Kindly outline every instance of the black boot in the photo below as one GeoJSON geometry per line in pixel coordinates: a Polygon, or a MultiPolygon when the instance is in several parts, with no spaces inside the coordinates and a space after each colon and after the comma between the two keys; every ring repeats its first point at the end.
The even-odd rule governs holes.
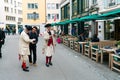
{"type": "Polygon", "coordinates": [[[48,62],[50,63],[48,64],[52,66],[53,65],[52,62],[48,62]]]}
{"type": "Polygon", "coordinates": [[[46,63],[46,67],[49,67],[49,65],[50,64],[46,63]]]}
{"type": "Polygon", "coordinates": [[[28,72],[30,71],[26,68],[24,69],[23,67],[23,71],[28,72]]]}

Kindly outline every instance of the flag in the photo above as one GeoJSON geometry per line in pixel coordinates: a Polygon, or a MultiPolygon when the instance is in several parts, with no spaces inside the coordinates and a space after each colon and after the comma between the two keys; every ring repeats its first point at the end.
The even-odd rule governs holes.
{"type": "Polygon", "coordinates": [[[55,22],[57,18],[57,14],[55,14],[54,19],[55,22]]]}

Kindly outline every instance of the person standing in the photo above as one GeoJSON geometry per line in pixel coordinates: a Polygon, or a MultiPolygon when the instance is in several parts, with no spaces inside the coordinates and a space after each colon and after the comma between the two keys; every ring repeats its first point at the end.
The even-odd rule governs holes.
{"type": "Polygon", "coordinates": [[[0,58],[2,58],[2,54],[1,50],[4,40],[4,36],[2,30],[0,28],[0,58]]]}
{"type": "Polygon", "coordinates": [[[32,30],[29,34],[30,39],[35,39],[34,44],[32,43],[31,42],[29,47],[30,49],[29,62],[29,63],[34,65],[35,67],[36,65],[37,56],[36,51],[36,45],[38,41],[38,37],[37,28],[35,25],[32,29],[32,30]],[[33,62],[32,59],[32,53],[33,55],[33,62]]]}
{"type": "Polygon", "coordinates": [[[55,49],[55,44],[56,46],[54,39],[55,41],[54,36],[54,34],[51,30],[51,24],[47,24],[45,25],[46,31],[44,33],[43,37],[45,41],[43,49],[43,53],[47,54],[46,55],[46,67],[49,67],[49,65],[53,65],[51,59],[52,61],[52,57],[54,53],[55,49]]]}
{"type": "Polygon", "coordinates": [[[22,62],[22,67],[23,71],[29,72],[27,65],[26,67],[26,62],[28,59],[28,55],[30,55],[29,44],[30,43],[34,43],[35,39],[30,39],[28,34],[32,29],[32,27],[30,26],[25,26],[25,28],[22,32],[20,36],[19,43],[19,58],[22,62]]]}
{"type": "Polygon", "coordinates": [[[6,36],[3,28],[2,29],[2,30],[3,42],[2,44],[4,45],[6,36]]]}

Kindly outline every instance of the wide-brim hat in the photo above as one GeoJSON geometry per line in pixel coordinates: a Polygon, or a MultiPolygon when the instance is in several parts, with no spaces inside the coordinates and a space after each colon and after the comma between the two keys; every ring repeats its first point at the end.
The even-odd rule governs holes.
{"type": "Polygon", "coordinates": [[[51,27],[51,24],[47,24],[46,23],[45,28],[50,27],[51,27]]]}
{"type": "Polygon", "coordinates": [[[32,30],[32,27],[31,26],[25,25],[25,28],[28,30],[32,30]]]}

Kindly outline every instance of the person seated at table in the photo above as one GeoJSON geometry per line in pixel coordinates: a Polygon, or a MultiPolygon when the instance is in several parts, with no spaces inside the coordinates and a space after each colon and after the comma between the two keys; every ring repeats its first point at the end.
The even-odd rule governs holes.
{"type": "Polygon", "coordinates": [[[100,40],[97,36],[97,34],[94,34],[91,40],[91,42],[99,42],[100,40]]]}
{"type": "MultiPolygon", "coordinates": [[[[85,38],[84,33],[80,33],[79,37],[77,38],[79,38],[79,42],[84,42],[85,40],[85,38]]],[[[80,52],[82,52],[82,45],[80,43],[80,52]]]]}
{"type": "Polygon", "coordinates": [[[85,40],[85,38],[84,33],[80,33],[79,37],[79,41],[82,42],[86,41],[85,40]]]}

